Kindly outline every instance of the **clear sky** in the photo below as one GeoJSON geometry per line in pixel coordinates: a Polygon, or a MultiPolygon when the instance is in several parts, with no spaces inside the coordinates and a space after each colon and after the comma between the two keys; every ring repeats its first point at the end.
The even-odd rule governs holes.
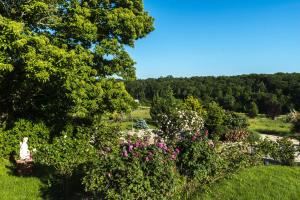
{"type": "Polygon", "coordinates": [[[172,75],[176,77],[197,76],[214,75],[231,75],[255,73],[300,72],[300,0],[144,0],[145,8],[155,19],[155,31],[145,38],[138,41],[134,49],[129,49],[130,54],[137,63],[136,65],[138,78],[158,77],[163,76],[172,75]]]}

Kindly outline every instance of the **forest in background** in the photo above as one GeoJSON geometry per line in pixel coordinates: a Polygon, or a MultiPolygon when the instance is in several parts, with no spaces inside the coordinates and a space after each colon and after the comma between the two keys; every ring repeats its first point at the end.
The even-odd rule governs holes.
{"type": "Polygon", "coordinates": [[[218,103],[225,109],[240,112],[248,112],[253,106],[257,106],[259,112],[274,117],[280,114],[284,114],[293,109],[299,110],[300,106],[300,73],[277,73],[275,74],[256,74],[233,76],[222,76],[216,77],[210,76],[183,78],[175,78],[171,76],[163,77],[155,79],[155,78],[142,79],[126,82],[127,91],[136,99],[138,99],[144,104],[150,103],[155,95],[163,96],[167,89],[172,89],[175,97],[179,99],[185,99],[188,95],[198,97],[204,105],[212,101],[216,101],[218,103]]]}

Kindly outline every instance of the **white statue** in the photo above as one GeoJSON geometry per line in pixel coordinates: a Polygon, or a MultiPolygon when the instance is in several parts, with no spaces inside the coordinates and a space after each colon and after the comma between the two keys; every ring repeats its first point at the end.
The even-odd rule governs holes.
{"type": "Polygon", "coordinates": [[[23,142],[20,142],[20,159],[25,160],[31,159],[30,158],[30,150],[29,152],[27,141],[28,143],[28,137],[24,137],[23,140],[23,142]]]}

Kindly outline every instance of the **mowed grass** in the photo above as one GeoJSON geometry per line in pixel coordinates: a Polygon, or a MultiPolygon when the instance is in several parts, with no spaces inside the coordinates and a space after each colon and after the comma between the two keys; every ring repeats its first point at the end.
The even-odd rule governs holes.
{"type": "Polygon", "coordinates": [[[40,196],[40,189],[42,185],[41,181],[37,178],[33,177],[20,177],[12,175],[10,170],[9,167],[11,167],[10,163],[6,160],[1,160],[0,158],[0,199],[7,200],[33,200],[42,199],[40,196]]]}
{"type": "Polygon", "coordinates": [[[133,111],[132,110],[131,117],[134,119],[142,119],[149,120],[151,119],[150,112],[150,107],[144,107],[140,106],[139,108],[133,111]]]}
{"type": "Polygon", "coordinates": [[[155,127],[152,122],[150,114],[150,107],[145,107],[141,106],[139,107],[126,116],[125,117],[123,122],[119,123],[121,130],[129,130],[133,128],[133,126],[138,119],[142,119],[146,120],[147,123],[150,129],[151,127],[151,129],[155,128],[155,127]]]}
{"type": "Polygon", "coordinates": [[[294,133],[292,132],[291,131],[292,124],[285,121],[285,116],[280,116],[273,120],[269,118],[264,117],[264,115],[259,115],[259,116],[253,119],[250,118],[249,120],[250,126],[249,125],[249,130],[256,133],[268,134],[282,136],[294,136],[294,133]]]}
{"type": "Polygon", "coordinates": [[[300,200],[300,167],[270,166],[260,166],[247,169],[246,169],[238,173],[227,179],[224,179],[219,182],[214,184],[210,187],[209,186],[209,191],[204,192],[194,193],[191,199],[218,200],[300,200]]]}

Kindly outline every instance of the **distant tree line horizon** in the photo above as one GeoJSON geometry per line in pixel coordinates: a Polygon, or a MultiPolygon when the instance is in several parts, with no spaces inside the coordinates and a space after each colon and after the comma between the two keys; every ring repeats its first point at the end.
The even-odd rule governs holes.
{"type": "Polygon", "coordinates": [[[248,112],[253,109],[253,105],[258,107],[259,113],[266,114],[273,118],[280,114],[284,114],[293,109],[300,110],[300,73],[277,73],[275,74],[255,74],[231,76],[207,76],[183,78],[175,78],[171,76],[156,78],[141,79],[126,82],[126,86],[127,90],[135,99],[139,99],[142,104],[149,104],[155,95],[164,96],[166,90],[172,90],[175,97],[179,99],[184,99],[190,96],[198,97],[205,106],[210,102],[214,101],[221,105],[225,109],[238,112],[248,112]]]}

